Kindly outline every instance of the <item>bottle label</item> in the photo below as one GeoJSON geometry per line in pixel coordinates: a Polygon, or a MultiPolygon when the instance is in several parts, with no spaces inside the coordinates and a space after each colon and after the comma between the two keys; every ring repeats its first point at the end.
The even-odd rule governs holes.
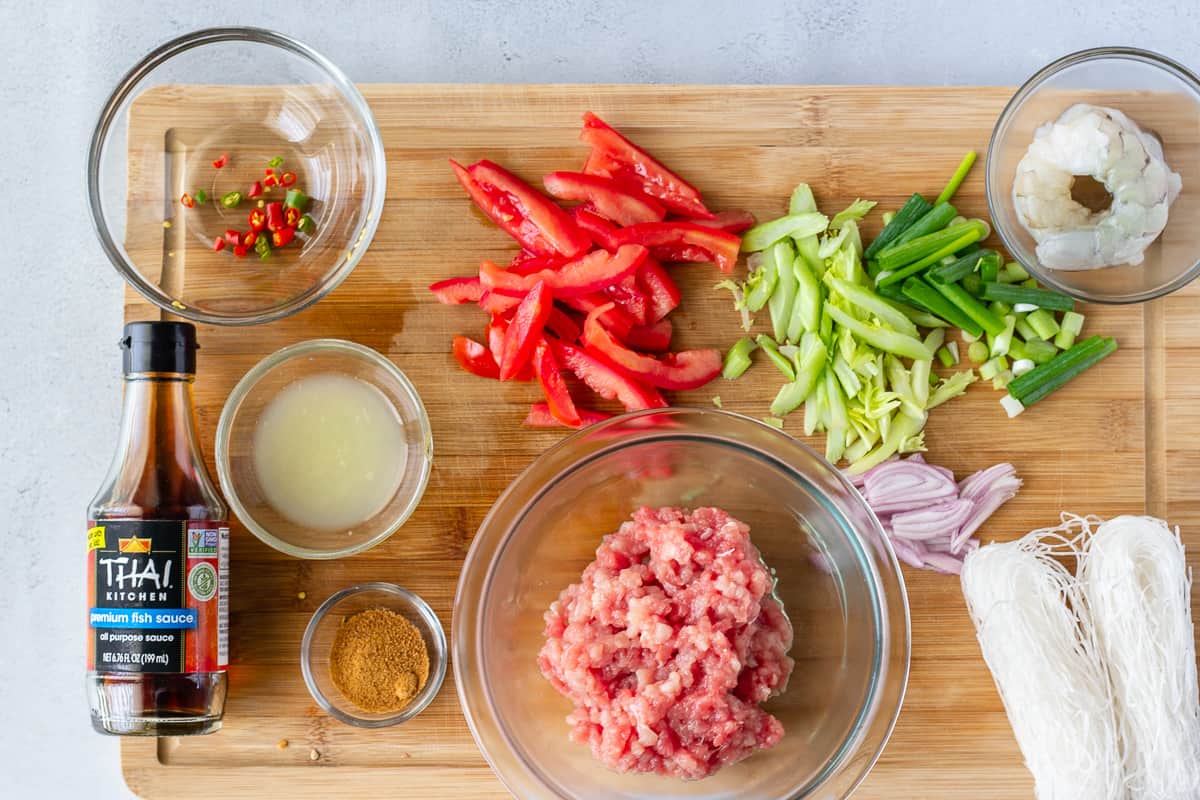
{"type": "Polygon", "coordinates": [[[89,567],[88,670],[104,672],[167,673],[225,671],[228,661],[228,584],[229,528],[226,522],[177,520],[108,520],[90,523],[87,535],[89,567]]]}

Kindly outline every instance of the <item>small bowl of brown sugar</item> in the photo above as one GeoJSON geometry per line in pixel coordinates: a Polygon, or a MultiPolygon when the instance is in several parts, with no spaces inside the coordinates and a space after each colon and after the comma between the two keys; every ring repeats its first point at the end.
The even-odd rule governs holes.
{"type": "Polygon", "coordinates": [[[424,599],[398,586],[379,581],[354,585],[331,595],[314,613],[306,629],[301,646],[301,667],[308,690],[319,706],[340,721],[360,727],[375,728],[399,724],[419,714],[433,700],[442,685],[447,668],[446,637],[439,619],[424,599]]]}

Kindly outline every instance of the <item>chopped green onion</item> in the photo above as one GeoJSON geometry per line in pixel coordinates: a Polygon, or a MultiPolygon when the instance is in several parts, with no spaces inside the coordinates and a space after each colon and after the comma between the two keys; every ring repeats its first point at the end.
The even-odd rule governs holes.
{"type": "Polygon", "coordinates": [[[1038,281],[1034,278],[1029,278],[1021,281],[1019,285],[1028,288],[1038,288],[1038,281]]]}
{"type": "Polygon", "coordinates": [[[989,309],[999,317],[1003,317],[1009,314],[1013,313],[1013,308],[1005,302],[994,300],[988,304],[989,309]]]}
{"type": "Polygon", "coordinates": [[[1110,337],[1093,336],[1060,353],[1048,362],[1017,378],[1009,386],[1009,393],[1027,407],[1059,388],[1109,355],[1117,349],[1117,343],[1110,337]]]}
{"type": "Polygon", "coordinates": [[[936,356],[941,364],[945,367],[952,367],[956,362],[948,347],[944,346],[937,350],[936,356]]]}
{"type": "Polygon", "coordinates": [[[736,379],[746,372],[752,363],[750,355],[758,346],[754,340],[749,337],[743,337],[732,346],[726,354],[723,365],[722,376],[728,380],[736,379]]]}
{"type": "Polygon", "coordinates": [[[1012,279],[1010,282],[1018,282],[1029,279],[1031,277],[1027,270],[1019,263],[1014,261],[1006,264],[1003,271],[1012,279]]]}
{"type": "Polygon", "coordinates": [[[1008,369],[1008,362],[1005,356],[1000,355],[994,357],[982,364],[979,368],[979,374],[982,379],[987,380],[992,380],[1004,370],[1008,369]]]}
{"type": "Polygon", "coordinates": [[[1060,330],[1054,339],[1054,344],[1063,349],[1069,349],[1074,343],[1077,336],[1081,333],[1084,321],[1083,315],[1073,311],[1067,311],[1063,316],[1060,322],[1060,330]]]}
{"type": "Polygon", "coordinates": [[[1004,322],[989,309],[978,302],[961,286],[957,284],[945,284],[934,282],[932,286],[988,333],[995,335],[1004,330],[1004,322]]]}
{"type": "Polygon", "coordinates": [[[1026,340],[1024,347],[1026,357],[1038,364],[1045,363],[1054,358],[1058,353],[1058,348],[1053,344],[1038,338],[1031,338],[1026,340]]]}
{"type": "Polygon", "coordinates": [[[920,272],[929,266],[938,263],[943,257],[953,254],[963,247],[987,236],[987,225],[981,221],[973,220],[958,226],[954,226],[889,250],[885,250],[879,257],[879,263],[882,269],[892,274],[878,279],[879,284],[895,283],[920,272]]]}
{"type": "Polygon", "coordinates": [[[958,166],[950,181],[937,198],[937,202],[946,202],[952,197],[961,185],[976,159],[977,154],[974,150],[970,150],[966,154],[958,166]]]}
{"type": "Polygon", "coordinates": [[[890,211],[882,212],[881,219],[885,227],[895,218],[897,212],[890,211]]]}
{"type": "Polygon", "coordinates": [[[970,316],[964,313],[927,283],[919,277],[911,277],[904,282],[902,290],[905,296],[929,309],[932,313],[971,334],[977,336],[981,335],[982,329],[970,316]]]}
{"type": "MultiPolygon", "coordinates": [[[[987,283],[996,281],[999,273],[1000,261],[998,253],[995,258],[980,261],[980,276],[986,287],[987,283]]],[[[999,298],[989,298],[992,299],[1001,299],[999,298]]]]}
{"type": "Polygon", "coordinates": [[[984,275],[983,295],[985,299],[1005,302],[1010,304],[1026,303],[1053,310],[1066,311],[1074,309],[1074,300],[1068,296],[1049,290],[1038,288],[1028,288],[993,282],[988,282],[984,275]]]}
{"type": "Polygon", "coordinates": [[[986,254],[995,252],[990,250],[982,251],[976,251],[954,258],[945,259],[942,263],[932,267],[929,272],[929,276],[946,283],[958,282],[968,275],[975,271],[986,254]]]}
{"type": "Polygon", "coordinates": [[[885,219],[885,227],[865,251],[863,256],[868,259],[873,259],[878,252],[892,243],[922,218],[932,207],[921,194],[913,194],[893,217],[889,220],[885,219]]]}
{"type": "Polygon", "coordinates": [[[1027,341],[1040,338],[1035,330],[1029,324],[1027,320],[1026,315],[1018,312],[1017,316],[1016,329],[1017,333],[1019,333],[1021,337],[1027,341]]]}
{"type": "Polygon", "coordinates": [[[1037,366],[1031,359],[1023,358],[1022,359],[1018,359],[1013,362],[1012,370],[1013,376],[1019,376],[1031,371],[1037,366]]]}
{"type": "Polygon", "coordinates": [[[998,334],[996,334],[990,343],[990,354],[994,357],[1008,355],[1015,328],[1015,318],[1012,314],[1004,316],[1005,328],[998,334]]]}
{"type": "Polygon", "coordinates": [[[969,274],[960,281],[962,286],[972,297],[980,297],[982,293],[982,280],[978,274],[969,274]]]}
{"type": "Polygon", "coordinates": [[[828,228],[828,218],[815,211],[796,214],[792,214],[754,226],[744,233],[741,244],[741,252],[753,252],[765,250],[772,245],[787,237],[801,238],[819,234],[828,228]]]}
{"type": "Polygon", "coordinates": [[[1014,337],[1009,343],[1007,355],[1014,360],[1027,359],[1029,358],[1025,343],[1021,339],[1014,337]]]}
{"type": "Polygon", "coordinates": [[[957,215],[957,210],[948,203],[941,203],[933,206],[906,230],[895,239],[891,246],[898,246],[941,230],[947,227],[957,215]]]}
{"type": "Polygon", "coordinates": [[[795,369],[791,360],[780,353],[778,346],[774,340],[764,334],[760,334],[756,340],[757,344],[789,381],[796,381],[795,369]]]}
{"type": "Polygon", "coordinates": [[[1053,339],[1060,330],[1059,326],[1050,312],[1044,309],[1039,308],[1036,312],[1030,312],[1025,319],[1037,334],[1037,337],[1047,341],[1053,339]]]}
{"type": "Polygon", "coordinates": [[[989,351],[987,345],[982,341],[976,341],[971,343],[968,349],[968,357],[973,363],[981,364],[989,359],[989,351]]]}

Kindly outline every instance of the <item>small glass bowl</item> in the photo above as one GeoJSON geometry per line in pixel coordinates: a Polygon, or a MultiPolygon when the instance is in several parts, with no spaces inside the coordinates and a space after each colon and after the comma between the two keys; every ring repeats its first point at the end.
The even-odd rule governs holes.
{"type": "Polygon", "coordinates": [[[351,586],[335,593],[317,608],[306,628],[301,645],[301,667],[305,683],[314,701],[330,715],[344,723],[365,728],[382,728],[402,723],[416,716],[428,706],[439,692],[447,672],[447,641],[442,624],[432,609],[423,599],[401,587],[383,582],[368,582],[351,586]],[[418,629],[424,639],[430,662],[429,676],[424,687],[407,705],[395,712],[379,713],[364,711],[356,706],[340,692],[333,682],[329,670],[329,656],[336,633],[343,620],[356,613],[374,608],[382,608],[401,614],[418,629]]]}
{"type": "Polygon", "coordinates": [[[403,525],[416,508],[426,488],[432,464],[433,446],[430,424],[420,397],[404,373],[385,357],[368,347],[337,339],[317,339],[288,346],[265,358],[245,374],[229,395],[218,422],[215,458],[221,489],[238,519],[261,541],[286,554],[307,559],[334,559],[362,552],[384,541],[403,525]],[[374,516],[348,530],[324,530],[305,527],[288,520],[269,504],[258,480],[254,460],[254,430],[263,410],[283,389],[299,379],[321,373],[339,373],[362,380],[380,390],[397,410],[404,428],[407,456],[401,483],[389,503],[374,516]]]}
{"type": "Polygon", "coordinates": [[[381,136],[366,101],[352,82],[330,61],[302,43],[281,34],[257,28],[231,27],[196,31],[163,44],[134,65],[114,90],[97,121],[88,156],[88,187],[91,215],[102,247],[117,271],[144,297],[169,312],[199,322],[234,325],[255,324],[279,319],[317,302],[350,274],[365,252],[380,221],[385,196],[386,162],[381,136]],[[239,260],[230,246],[214,252],[214,242],[229,230],[249,232],[248,213],[260,202],[283,201],[284,188],[269,189],[257,200],[245,197],[276,156],[284,161],[275,171],[296,173],[296,187],[312,198],[305,210],[315,222],[315,229],[261,260],[253,250],[239,260]],[[233,190],[244,194],[241,204],[229,209],[217,200],[233,190]],[[180,203],[184,192],[193,198],[203,190],[208,199],[187,209],[180,203]],[[213,166],[224,154],[229,161],[219,169],[213,166]]]}
{"type": "Polygon", "coordinates": [[[1116,304],[1148,301],[1183,287],[1200,273],[1200,228],[1194,223],[1200,216],[1200,78],[1183,66],[1157,53],[1131,48],[1096,48],[1067,55],[1037,72],[1016,93],[999,116],[990,141],[986,164],[986,189],[990,215],[1006,250],[1042,283],[1084,301],[1116,304]],[[1147,250],[1142,264],[1073,271],[1047,269],[1036,255],[1036,242],[1020,222],[1012,195],[1017,165],[1025,154],[1039,126],[1056,120],[1069,106],[1082,102],[1122,110],[1144,130],[1160,138],[1168,166],[1182,177],[1182,192],[1170,207],[1168,224],[1160,236],[1147,250]]]}

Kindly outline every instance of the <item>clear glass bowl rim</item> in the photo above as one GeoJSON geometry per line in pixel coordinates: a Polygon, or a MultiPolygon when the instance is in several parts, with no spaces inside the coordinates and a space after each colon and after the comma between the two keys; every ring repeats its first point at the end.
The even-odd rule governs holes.
{"type": "Polygon", "coordinates": [[[383,728],[402,723],[418,715],[432,702],[439,692],[447,672],[448,648],[444,627],[430,605],[420,596],[395,584],[375,581],[356,584],[335,592],[315,610],[306,627],[301,644],[301,668],[306,687],[314,700],[322,709],[341,722],[363,728],[383,728]],[[381,592],[401,598],[415,610],[434,634],[435,643],[434,652],[430,653],[430,676],[425,686],[414,700],[391,716],[378,719],[357,717],[333,705],[320,690],[313,675],[311,661],[311,647],[318,626],[337,604],[350,597],[368,592],[381,592]]]}
{"type": "Polygon", "coordinates": [[[280,319],[313,305],[338,286],[355,268],[367,250],[381,220],[386,192],[386,157],[380,133],[368,104],[354,83],[331,61],[312,48],[287,35],[257,27],[215,27],[194,31],[166,42],[149,53],[123,76],[106,102],[95,127],[89,147],[87,169],[88,202],[94,230],[106,255],[117,272],[142,296],[163,310],[196,322],[235,326],[261,324],[280,319]],[[369,138],[374,164],[372,172],[372,194],[368,201],[363,233],[351,256],[320,283],[281,306],[260,313],[233,315],[214,314],[178,303],[144,278],[128,261],[108,228],[99,181],[101,160],[120,107],[146,76],[173,57],[189,50],[211,44],[231,41],[242,41],[273,46],[301,57],[320,69],[354,109],[369,138]]]}
{"type": "Polygon", "coordinates": [[[227,397],[218,422],[215,447],[215,462],[221,489],[235,516],[259,539],[276,550],[295,557],[316,560],[336,559],[366,551],[384,541],[401,528],[417,507],[425,492],[431,471],[433,446],[431,427],[426,410],[415,388],[402,370],[381,354],[373,349],[357,343],[338,339],[312,339],[284,347],[261,360],[242,377],[227,397]],[[424,445],[420,453],[421,473],[415,490],[394,522],[374,537],[354,545],[335,550],[319,550],[297,547],[277,538],[254,520],[235,491],[229,461],[229,444],[236,409],[263,376],[276,367],[292,359],[318,353],[331,353],[364,359],[386,371],[410,399],[417,411],[416,419],[424,445]]]}
{"type": "MultiPolygon", "coordinates": [[[[1015,112],[1044,82],[1066,69],[1084,63],[1105,59],[1131,60],[1159,68],[1172,75],[1200,95],[1200,77],[1179,62],[1156,52],[1135,47],[1117,46],[1106,46],[1080,50],[1059,58],[1040,69],[1022,84],[1006,104],[998,118],[990,138],[985,163],[985,191],[990,217],[1005,248],[1010,254],[1017,252],[1014,246],[1015,239],[997,220],[996,207],[1001,201],[997,191],[1011,192],[1011,187],[995,187],[992,176],[993,158],[1015,112]]],[[[1042,270],[1038,264],[1022,264],[1041,282],[1080,301],[1117,305],[1146,302],[1169,294],[1185,286],[1200,275],[1200,253],[1193,265],[1170,282],[1153,289],[1126,296],[1103,296],[1080,290],[1056,279],[1051,270],[1042,270]]]]}
{"type": "MultiPolygon", "coordinates": [[[[880,657],[881,671],[860,713],[860,722],[835,756],[839,763],[828,766],[818,779],[822,783],[831,776],[830,768],[846,765],[849,746],[862,744],[867,722],[888,713],[866,759],[857,762],[859,771],[842,798],[849,797],[868,776],[889,742],[902,709],[911,666],[911,620],[906,587],[899,562],[877,519],[855,487],[842,474],[805,443],[757,419],[736,412],[698,407],[673,406],[623,414],[579,430],[542,452],[502,492],[481,523],[464,560],[454,598],[451,629],[452,667],[461,708],[477,746],[498,778],[515,797],[519,787],[497,769],[495,757],[485,749],[477,718],[468,710],[468,684],[475,657],[463,655],[473,651],[475,624],[464,626],[463,619],[475,614],[484,594],[467,586],[468,566],[474,564],[485,545],[482,532],[492,525],[498,510],[521,486],[550,461],[562,468],[576,442],[641,417],[668,414],[677,416],[724,417],[740,425],[753,425],[774,437],[780,448],[797,448],[825,465],[848,497],[856,499],[869,516],[876,542],[859,542],[867,552],[874,543],[882,548],[884,561],[895,581],[895,607],[889,607],[888,614],[903,616],[903,643],[891,639],[884,621],[875,635],[890,648],[901,648],[904,667],[889,679],[899,681],[895,706],[890,712],[879,708],[889,658],[880,657]]],[[[555,477],[621,447],[655,438],[664,432],[649,428],[571,458],[555,477]]],[[[525,510],[539,498],[542,490],[534,490],[519,511],[510,514],[512,519],[522,519],[525,510]]],[[[735,438],[706,433],[696,436],[699,440],[737,442],[735,438]]],[[[497,551],[511,535],[511,528],[491,537],[497,551]]],[[[491,565],[485,566],[482,581],[484,588],[490,581],[491,565]]],[[[489,698],[487,710],[479,713],[494,719],[495,715],[489,698]]],[[[882,598],[888,595],[882,584],[874,589],[882,598]]],[[[800,793],[790,800],[802,800],[811,794],[800,793]]],[[[778,452],[771,454],[780,463],[787,464],[778,452]]]]}

